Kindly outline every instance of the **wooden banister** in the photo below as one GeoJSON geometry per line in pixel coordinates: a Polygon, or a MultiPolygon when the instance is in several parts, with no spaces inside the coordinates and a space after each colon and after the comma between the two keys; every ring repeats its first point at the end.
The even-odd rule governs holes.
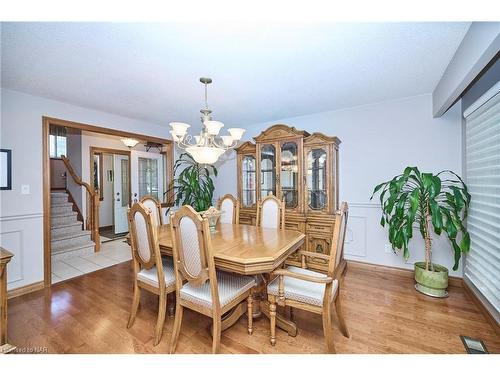
{"type": "Polygon", "coordinates": [[[90,230],[91,234],[91,237],[95,244],[95,250],[97,253],[100,249],[99,219],[99,207],[100,201],[99,190],[93,188],[90,184],[83,181],[80,176],[77,175],[74,169],[69,160],[66,156],[62,155],[61,158],[65,166],[73,180],[77,185],[82,186],[86,189],[87,195],[87,200],[86,221],[85,225],[87,230],[90,230]]]}

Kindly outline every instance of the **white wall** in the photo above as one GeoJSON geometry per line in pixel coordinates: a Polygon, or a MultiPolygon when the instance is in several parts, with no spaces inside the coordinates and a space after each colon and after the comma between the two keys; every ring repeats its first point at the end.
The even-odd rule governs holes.
{"type": "MultiPolygon", "coordinates": [[[[0,191],[0,245],[14,252],[15,256],[9,267],[9,290],[43,280],[43,235],[42,162],[42,116],[48,116],[115,129],[159,137],[168,138],[168,125],[158,125],[72,105],[1,88],[1,117],[0,144],[1,148],[12,149],[13,182],[12,191],[0,191]],[[21,195],[21,185],[29,185],[31,194],[21,195]]],[[[89,158],[82,158],[87,165],[83,165],[82,172],[89,174],[89,158]]]]}
{"type": "MultiPolygon", "coordinates": [[[[461,157],[461,118],[460,103],[457,104],[441,118],[432,119],[432,95],[428,94],[413,97],[330,112],[326,112],[246,126],[245,139],[250,139],[271,125],[278,123],[282,123],[311,132],[318,131],[328,135],[338,136],[342,142],[340,146],[340,199],[348,202],[350,206],[348,241],[345,248],[346,258],[371,263],[408,268],[412,268],[413,261],[423,260],[423,241],[416,239],[410,243],[410,258],[406,264],[401,256],[384,252],[384,245],[388,242],[386,230],[379,225],[381,210],[377,200],[369,201],[374,186],[400,173],[408,165],[417,165],[420,170],[435,172],[445,169],[450,169],[460,174],[462,170],[461,157]]],[[[219,175],[216,180],[215,198],[229,192],[236,195],[236,164],[234,152],[218,163],[219,175]]],[[[445,237],[434,240],[434,261],[443,264],[451,270],[453,259],[450,247],[445,237]]],[[[462,276],[461,268],[457,271],[451,271],[451,275],[462,276]]]]}

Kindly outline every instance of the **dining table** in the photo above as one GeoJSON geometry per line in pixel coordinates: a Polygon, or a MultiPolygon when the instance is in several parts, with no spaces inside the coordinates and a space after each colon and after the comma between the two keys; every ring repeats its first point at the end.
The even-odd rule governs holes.
{"type": "MultiPolygon", "coordinates": [[[[267,300],[267,284],[270,280],[270,276],[273,271],[283,266],[287,258],[304,244],[305,234],[295,230],[267,228],[241,224],[218,223],[211,235],[212,250],[216,269],[243,275],[257,275],[256,279],[261,281],[254,296],[256,303],[260,303],[260,311],[269,319],[269,304],[267,300]]],[[[172,241],[170,225],[166,224],[158,227],[158,240],[161,254],[172,256],[172,241]]],[[[235,324],[242,315],[246,313],[246,301],[244,301],[223,317],[222,324],[222,331],[235,324]]],[[[297,336],[297,327],[293,321],[278,311],[276,318],[276,323],[278,327],[288,332],[289,336],[297,336]]]]}

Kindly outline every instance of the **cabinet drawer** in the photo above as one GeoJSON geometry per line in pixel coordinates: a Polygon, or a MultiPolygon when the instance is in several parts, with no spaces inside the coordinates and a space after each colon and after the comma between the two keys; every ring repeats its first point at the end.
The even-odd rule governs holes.
{"type": "Polygon", "coordinates": [[[315,232],[330,235],[333,233],[333,223],[309,222],[308,222],[306,226],[307,228],[307,232],[315,232]]]}
{"type": "Polygon", "coordinates": [[[295,230],[299,231],[303,233],[305,232],[305,226],[303,222],[291,221],[289,221],[285,220],[285,229],[295,230]]]}
{"type": "MultiPolygon", "coordinates": [[[[307,241],[307,251],[310,252],[329,255],[330,253],[331,242],[331,238],[324,236],[316,236],[310,232],[307,241]]],[[[326,266],[328,263],[328,261],[324,259],[311,257],[307,257],[307,264],[314,264],[326,266]]]]}

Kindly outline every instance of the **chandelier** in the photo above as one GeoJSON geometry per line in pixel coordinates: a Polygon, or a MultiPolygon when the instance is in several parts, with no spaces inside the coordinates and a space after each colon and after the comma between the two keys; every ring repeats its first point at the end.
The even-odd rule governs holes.
{"type": "Polygon", "coordinates": [[[205,85],[205,108],[200,110],[202,114],[201,118],[202,128],[199,135],[192,136],[186,133],[190,125],[185,123],[175,122],[170,123],[171,129],[170,133],[178,146],[192,156],[197,163],[204,164],[214,164],[224,152],[235,147],[241,139],[245,130],[241,128],[228,128],[229,134],[219,136],[219,133],[224,124],[221,122],[213,120],[211,115],[212,111],[208,108],[207,95],[207,90],[208,84],[212,83],[212,79],[202,77],[199,81],[205,85]]]}

